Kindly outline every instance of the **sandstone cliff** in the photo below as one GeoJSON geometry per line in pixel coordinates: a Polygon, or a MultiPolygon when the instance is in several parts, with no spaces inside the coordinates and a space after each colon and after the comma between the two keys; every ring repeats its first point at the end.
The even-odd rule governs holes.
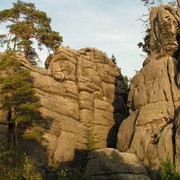
{"type": "MultiPolygon", "coordinates": [[[[26,143],[31,156],[35,158],[39,166],[54,162],[70,162],[83,155],[80,153],[88,149],[88,137],[90,132],[94,139],[96,148],[115,147],[117,139],[117,149],[123,153],[117,151],[112,149],[106,149],[98,150],[89,154],[89,178],[96,176],[99,178],[107,178],[109,172],[113,178],[127,178],[127,173],[132,178],[141,178],[149,179],[145,170],[139,160],[140,159],[151,174],[154,179],[153,172],[159,169],[160,161],[165,160],[168,156],[176,165],[177,171],[180,172],[180,68],[180,9],[175,9],[170,5],[157,7],[152,9],[150,19],[151,24],[150,43],[150,47],[151,53],[144,62],[143,67],[132,80],[128,99],[129,117],[126,103],[127,91],[123,78],[118,67],[102,52],[94,48],[87,48],[76,51],[65,47],[58,47],[54,54],[48,57],[46,63],[46,69],[36,67],[31,65],[19,54],[16,54],[26,68],[31,70],[31,74],[34,79],[34,86],[41,102],[41,106],[40,111],[46,123],[46,128],[41,145],[31,141],[26,143]],[[134,161],[133,166],[131,163],[131,156],[134,161]],[[138,167],[136,170],[136,162],[138,162],[138,167]],[[100,174],[96,171],[99,167],[100,174]],[[138,171],[139,175],[133,175],[138,171]],[[132,155],[131,153],[138,155],[136,156],[132,155]],[[90,167],[96,167],[94,170],[90,167]],[[108,173],[103,170],[107,169],[108,173]],[[110,166],[114,164],[113,168],[110,166]]],[[[0,137],[8,132],[7,114],[0,111],[0,137]]]]}
{"type": "Polygon", "coordinates": [[[149,170],[155,170],[159,168],[161,160],[165,160],[168,156],[176,165],[178,171],[180,171],[180,142],[179,135],[180,131],[179,124],[180,99],[179,78],[179,69],[178,64],[180,64],[179,51],[179,43],[180,9],[176,10],[170,5],[157,7],[152,9],[150,17],[151,26],[150,41],[150,45],[151,55],[144,61],[144,66],[138,74],[133,78],[128,99],[128,105],[130,109],[130,116],[125,120],[124,120],[119,129],[118,136],[118,151],[135,153],[149,170]]]}
{"type": "MultiPolygon", "coordinates": [[[[24,59],[19,54],[18,58],[21,59],[25,67],[31,70],[31,74],[34,78],[34,84],[37,94],[41,101],[42,106],[40,110],[47,123],[47,129],[44,135],[44,141],[42,145],[46,148],[46,153],[41,151],[34,146],[33,145],[34,150],[37,149],[38,154],[44,154],[40,156],[47,156],[49,162],[65,162],[72,161],[78,153],[78,151],[86,150],[87,148],[88,134],[90,130],[93,135],[96,148],[112,147],[116,145],[117,125],[128,115],[126,103],[127,90],[121,76],[119,68],[107,57],[105,53],[93,48],[87,48],[76,51],[69,48],[59,47],[54,54],[48,57],[46,63],[46,69],[36,67],[32,66],[24,59]]],[[[44,157],[35,157],[42,161],[44,157]]]]}

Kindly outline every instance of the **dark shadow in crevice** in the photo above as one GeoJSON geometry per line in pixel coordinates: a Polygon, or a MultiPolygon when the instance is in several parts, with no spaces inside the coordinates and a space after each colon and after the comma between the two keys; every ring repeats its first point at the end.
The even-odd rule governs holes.
{"type": "MultiPolygon", "coordinates": [[[[24,138],[23,135],[24,132],[22,130],[19,134],[19,145],[21,148],[27,155],[31,160],[35,166],[39,171],[43,178],[44,179],[46,179],[46,170],[49,164],[49,156],[46,144],[48,143],[46,139],[43,139],[43,134],[42,137],[42,141],[39,141],[35,139],[30,137],[31,138],[24,138]]],[[[44,123],[44,132],[48,131],[51,127],[52,126],[53,118],[47,116],[45,117],[41,117],[41,118],[44,123]]]]}
{"type": "Polygon", "coordinates": [[[178,48],[173,55],[173,59],[174,57],[177,61],[176,65],[177,67],[177,72],[175,76],[175,81],[178,88],[180,87],[180,28],[178,28],[177,32],[176,39],[178,43],[178,48]]]}
{"type": "Polygon", "coordinates": [[[129,114],[127,105],[127,101],[128,97],[129,89],[126,83],[125,83],[122,75],[121,75],[117,77],[116,77],[114,85],[115,85],[115,89],[114,96],[115,98],[113,102],[114,111],[113,114],[115,124],[114,125],[110,130],[107,137],[107,147],[114,148],[116,148],[117,140],[117,136],[119,127],[123,121],[123,120],[127,118],[129,114]]]}
{"type": "Polygon", "coordinates": [[[79,149],[75,148],[74,153],[74,159],[71,161],[65,161],[57,163],[56,162],[56,167],[50,166],[46,168],[46,175],[45,179],[48,180],[53,180],[66,179],[81,180],[85,180],[85,172],[87,165],[87,158],[89,151],[87,150],[79,149]]]}

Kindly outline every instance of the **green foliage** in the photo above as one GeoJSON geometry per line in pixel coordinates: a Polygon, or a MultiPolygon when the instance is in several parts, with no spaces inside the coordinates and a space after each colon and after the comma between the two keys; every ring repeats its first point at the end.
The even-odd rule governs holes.
{"type": "Polygon", "coordinates": [[[52,164],[52,166],[47,169],[47,174],[48,174],[46,179],[49,180],[56,180],[63,179],[72,180],[70,179],[77,180],[85,180],[85,170],[87,166],[87,153],[96,149],[96,144],[99,142],[95,140],[95,135],[93,131],[93,128],[94,126],[92,122],[89,122],[85,125],[87,126],[86,135],[86,140],[87,140],[86,144],[87,150],[86,148],[85,156],[81,160],[78,159],[78,162],[74,162],[75,166],[71,167],[72,166],[64,166],[60,164],[56,163],[52,164]]]}
{"type": "Polygon", "coordinates": [[[111,59],[114,64],[118,64],[117,63],[116,59],[114,55],[112,55],[111,59]]]}
{"type": "MultiPolygon", "coordinates": [[[[151,6],[159,4],[162,5],[163,4],[163,0],[141,0],[144,4],[146,6],[151,6]]],[[[172,6],[177,6],[178,3],[179,5],[179,0],[174,1],[176,0],[172,1],[171,1],[167,3],[174,5],[172,6]]]]}
{"type": "Polygon", "coordinates": [[[10,111],[12,115],[11,119],[11,123],[16,123],[20,124],[24,127],[28,128],[32,128],[33,126],[40,125],[42,122],[40,114],[38,110],[40,106],[39,99],[36,97],[34,88],[33,87],[33,80],[28,70],[21,66],[21,64],[15,57],[14,59],[15,55],[12,51],[6,53],[0,63],[0,72],[1,76],[0,81],[1,85],[1,89],[0,93],[3,98],[1,100],[1,109],[10,111]]]}
{"type": "Polygon", "coordinates": [[[129,90],[130,85],[130,81],[128,77],[129,76],[123,76],[123,80],[125,84],[126,89],[129,90]]]}
{"type": "Polygon", "coordinates": [[[1,89],[1,94],[5,98],[1,100],[2,105],[2,109],[7,110],[11,109],[15,112],[14,113],[13,121],[20,122],[30,122],[38,120],[39,116],[39,114],[37,110],[39,106],[39,101],[37,97],[35,95],[35,91],[33,88],[33,82],[29,71],[22,67],[21,66],[19,62],[10,54],[6,54],[5,56],[0,63],[0,67],[1,73],[5,75],[0,77],[2,78],[0,79],[2,84],[1,89]]]}
{"type": "Polygon", "coordinates": [[[144,42],[140,42],[137,44],[139,48],[142,48],[142,51],[148,54],[147,55],[151,54],[150,53],[150,33],[151,29],[149,28],[147,28],[145,36],[143,39],[144,42]]]}
{"type": "Polygon", "coordinates": [[[22,152],[22,150],[18,149],[15,147],[9,147],[9,145],[5,144],[0,144],[0,174],[1,180],[25,180],[23,179],[30,180],[42,180],[42,178],[39,172],[35,169],[33,165],[27,156],[27,155],[22,152]]]}
{"type": "Polygon", "coordinates": [[[93,93],[93,98],[96,99],[102,99],[103,97],[103,96],[101,92],[97,92],[97,91],[93,93]]]}
{"type": "Polygon", "coordinates": [[[172,163],[169,157],[168,159],[167,157],[166,161],[162,161],[161,164],[161,166],[159,174],[159,180],[179,180],[180,178],[180,174],[177,173],[175,169],[175,164],[172,163]]]}
{"type": "Polygon", "coordinates": [[[16,50],[21,51],[29,61],[33,63],[38,57],[34,47],[33,46],[33,42],[38,42],[38,47],[41,51],[43,45],[47,47],[49,51],[52,50],[54,51],[57,46],[61,45],[62,39],[58,32],[52,30],[50,25],[51,21],[52,20],[48,17],[47,17],[46,13],[37,9],[36,10],[35,4],[31,3],[27,3],[20,0],[17,0],[17,2],[13,3],[13,7],[11,9],[7,9],[0,11],[0,23],[8,23],[7,27],[10,31],[6,34],[1,34],[0,37],[0,45],[2,46],[7,43],[7,47],[9,50],[12,46],[14,50],[16,50]]]}
{"type": "Polygon", "coordinates": [[[66,167],[56,164],[53,165],[49,168],[47,173],[48,175],[46,179],[49,180],[57,180],[61,179],[72,180],[70,179],[77,180],[85,180],[85,176],[84,173],[85,167],[66,167]]]}
{"type": "Polygon", "coordinates": [[[44,127],[44,123],[42,122],[40,123],[36,124],[38,123],[32,125],[29,129],[28,127],[24,132],[23,137],[25,139],[34,139],[39,142],[41,142],[43,139],[44,127]]]}
{"type": "Polygon", "coordinates": [[[158,1],[154,0],[141,0],[144,4],[145,6],[149,5],[153,5],[157,2],[162,4],[162,0],[156,0],[158,1]]]}
{"type": "Polygon", "coordinates": [[[87,144],[86,142],[87,151],[92,151],[96,149],[96,146],[98,142],[95,138],[94,130],[93,129],[94,125],[92,123],[88,123],[87,126],[87,133],[86,131],[87,135],[86,133],[87,144]]]}
{"type": "Polygon", "coordinates": [[[78,158],[78,164],[75,160],[74,165],[76,166],[64,166],[60,164],[56,163],[52,164],[52,166],[47,169],[47,180],[56,180],[63,179],[72,180],[70,179],[77,180],[84,180],[86,179],[85,175],[85,171],[87,166],[87,153],[96,149],[96,144],[98,143],[95,139],[95,135],[93,131],[93,128],[94,126],[92,122],[88,122],[88,124],[86,124],[87,128],[86,135],[86,141],[87,139],[86,146],[87,148],[84,155],[83,159],[79,160],[78,158]]]}

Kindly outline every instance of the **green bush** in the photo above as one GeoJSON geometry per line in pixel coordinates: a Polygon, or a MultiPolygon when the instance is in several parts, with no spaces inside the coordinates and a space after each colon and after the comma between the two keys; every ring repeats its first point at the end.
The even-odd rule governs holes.
{"type": "Polygon", "coordinates": [[[87,142],[86,143],[87,151],[92,151],[96,149],[97,149],[96,146],[98,144],[98,140],[97,142],[94,132],[94,124],[92,123],[88,123],[87,126],[86,136],[87,142]]]}
{"type": "Polygon", "coordinates": [[[171,162],[170,158],[167,158],[166,161],[161,161],[161,166],[159,174],[159,180],[180,180],[180,174],[176,172],[175,164],[171,162]]]}
{"type": "Polygon", "coordinates": [[[47,170],[47,174],[48,174],[46,179],[49,180],[58,180],[62,179],[71,180],[85,180],[84,172],[85,168],[86,167],[66,167],[59,165],[55,164],[57,165],[53,165],[47,170]]]}
{"type": "Polygon", "coordinates": [[[0,176],[1,180],[42,180],[42,178],[39,172],[34,168],[27,155],[23,153],[23,151],[19,149],[16,148],[18,147],[10,147],[9,144],[5,144],[7,145],[1,143],[0,146],[0,176]]]}

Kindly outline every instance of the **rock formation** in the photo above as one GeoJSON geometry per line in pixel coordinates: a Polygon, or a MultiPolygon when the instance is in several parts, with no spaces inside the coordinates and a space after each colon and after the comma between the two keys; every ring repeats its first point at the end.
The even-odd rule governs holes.
{"type": "MultiPolygon", "coordinates": [[[[34,157],[41,167],[46,163],[61,162],[71,162],[82,155],[88,148],[88,143],[89,135],[96,148],[116,147],[116,139],[117,141],[117,148],[121,153],[116,150],[110,149],[102,149],[94,151],[89,154],[89,161],[87,171],[87,176],[90,180],[94,178],[99,179],[121,179],[148,179],[146,169],[141,165],[141,161],[151,174],[152,178],[155,179],[154,172],[160,169],[160,161],[169,158],[176,166],[177,171],[180,172],[180,63],[180,9],[175,9],[170,5],[152,8],[150,19],[151,24],[150,41],[150,54],[144,62],[143,67],[132,80],[128,99],[129,117],[126,104],[127,90],[119,69],[104,53],[94,48],[87,48],[76,51],[65,47],[58,47],[53,55],[49,56],[46,61],[46,69],[37,67],[30,65],[19,53],[17,56],[26,68],[31,70],[31,74],[34,79],[34,86],[42,105],[40,109],[42,116],[46,122],[46,129],[43,142],[38,145],[31,141],[26,144],[32,157],[34,157]]],[[[8,116],[5,112],[0,112],[0,137],[8,132],[8,116]]]]}
{"type": "Polygon", "coordinates": [[[47,59],[46,64],[47,69],[40,68],[32,66],[29,64],[19,56],[26,68],[31,69],[31,74],[34,79],[34,86],[41,101],[42,106],[40,110],[44,118],[47,122],[47,129],[44,135],[45,140],[43,144],[47,149],[47,151],[49,162],[66,162],[71,161],[75,158],[79,151],[86,150],[89,130],[93,135],[96,148],[104,148],[108,146],[113,146],[117,143],[112,138],[117,136],[116,123],[120,123],[127,115],[127,109],[125,101],[127,94],[127,90],[121,76],[119,68],[107,57],[105,53],[93,48],[87,48],[76,51],[69,48],[59,47],[54,54],[47,59]],[[118,118],[118,122],[114,121],[118,118]]]}
{"type": "Polygon", "coordinates": [[[87,180],[92,180],[96,179],[101,180],[101,179],[106,180],[131,180],[129,179],[138,180],[140,179],[145,180],[150,180],[150,179],[147,174],[147,172],[145,168],[142,164],[140,160],[136,155],[129,153],[120,153],[118,150],[114,149],[109,148],[105,149],[102,149],[94,151],[93,151],[88,155],[88,159],[89,159],[86,171],[86,176],[87,180]]]}
{"type": "Polygon", "coordinates": [[[180,10],[176,10],[170,5],[153,8],[150,17],[151,26],[150,41],[150,45],[151,55],[144,61],[144,66],[138,74],[132,79],[128,101],[128,105],[130,109],[130,116],[124,120],[119,129],[118,136],[118,151],[133,153],[138,156],[146,167],[152,170],[157,170],[160,165],[160,161],[165,160],[168,156],[176,165],[178,171],[179,169],[180,150],[179,147],[179,115],[178,115],[180,104],[180,91],[177,78],[179,72],[178,65],[180,63],[179,54],[179,42],[177,38],[180,25],[180,18],[179,14],[180,10]]]}

